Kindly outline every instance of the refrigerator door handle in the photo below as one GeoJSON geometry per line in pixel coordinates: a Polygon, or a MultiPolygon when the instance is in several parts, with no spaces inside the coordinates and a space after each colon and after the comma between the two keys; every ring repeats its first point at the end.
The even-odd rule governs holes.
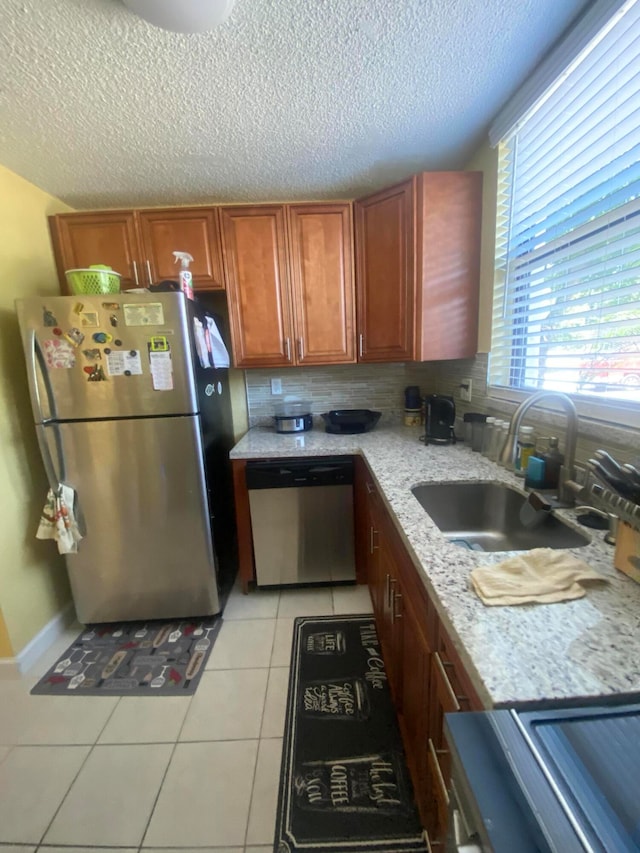
{"type": "Polygon", "coordinates": [[[61,443],[58,426],[55,424],[36,424],[36,433],[47,478],[50,487],[54,492],[58,491],[60,484],[64,481],[65,477],[61,443]],[[48,431],[52,431],[56,447],[56,452],[60,465],[60,469],[57,473],[51,451],[48,431]]]}
{"type": "Polygon", "coordinates": [[[45,423],[54,417],[55,406],[53,394],[48,373],[45,367],[44,357],[36,336],[36,331],[32,328],[29,332],[29,340],[26,354],[29,391],[36,423],[45,423]],[[41,377],[46,393],[46,412],[43,407],[40,395],[39,377],[41,377]]]}

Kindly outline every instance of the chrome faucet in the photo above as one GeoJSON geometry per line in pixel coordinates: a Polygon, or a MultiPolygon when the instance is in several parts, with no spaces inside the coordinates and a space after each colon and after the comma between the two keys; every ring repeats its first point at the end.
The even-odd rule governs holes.
{"type": "Polygon", "coordinates": [[[564,393],[544,390],[535,393],[520,404],[512,416],[505,442],[499,456],[500,464],[513,469],[515,463],[517,436],[521,423],[527,411],[542,400],[547,398],[557,401],[566,410],[567,422],[565,437],[565,460],[560,472],[560,476],[558,488],[558,498],[561,504],[571,507],[575,501],[575,492],[567,485],[574,479],[574,466],[578,427],[578,417],[576,409],[571,399],[564,393]]]}

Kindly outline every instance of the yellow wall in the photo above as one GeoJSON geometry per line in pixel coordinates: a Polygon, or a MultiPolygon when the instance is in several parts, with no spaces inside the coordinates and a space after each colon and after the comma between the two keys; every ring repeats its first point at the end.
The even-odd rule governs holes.
{"type": "Polygon", "coordinates": [[[498,148],[492,149],[487,140],[465,167],[470,170],[478,170],[484,172],[483,192],[480,287],[478,352],[489,352],[491,347],[491,333],[493,289],[494,277],[497,192],[498,148]]]}
{"type": "Polygon", "coordinates": [[[26,382],[26,374],[13,300],[20,296],[56,294],[59,290],[47,225],[47,215],[70,210],[67,206],[0,165],[0,529],[2,552],[0,561],[0,657],[15,655],[71,600],[64,563],[53,542],[36,540],[34,536],[47,489],[47,485],[37,446],[26,382]]]}
{"type": "Polygon", "coordinates": [[[13,648],[10,640],[2,612],[0,609],[0,659],[5,658],[10,658],[14,656],[13,648]]]}

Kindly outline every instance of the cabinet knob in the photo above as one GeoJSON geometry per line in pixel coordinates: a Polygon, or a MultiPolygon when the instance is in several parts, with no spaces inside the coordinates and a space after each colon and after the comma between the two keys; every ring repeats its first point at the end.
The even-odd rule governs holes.
{"type": "Polygon", "coordinates": [[[285,339],[286,358],[290,363],[291,359],[290,340],[287,336],[285,339]]]}
{"type": "Polygon", "coordinates": [[[135,260],[133,260],[132,263],[134,275],[134,279],[137,288],[139,285],[139,279],[137,267],[137,264],[135,260]]]}
{"type": "Polygon", "coordinates": [[[298,356],[300,361],[304,360],[303,359],[303,339],[299,338],[297,342],[298,344],[298,356]]]}
{"type": "Polygon", "coordinates": [[[147,258],[146,263],[147,272],[148,280],[148,284],[150,285],[153,283],[150,262],[147,258]]]}
{"type": "Polygon", "coordinates": [[[359,334],[359,357],[362,358],[363,356],[363,333],[359,334]]]}

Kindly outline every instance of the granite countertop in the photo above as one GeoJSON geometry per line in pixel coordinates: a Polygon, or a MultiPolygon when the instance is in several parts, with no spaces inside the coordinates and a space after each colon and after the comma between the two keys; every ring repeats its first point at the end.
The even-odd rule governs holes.
{"type": "MultiPolygon", "coordinates": [[[[603,543],[602,532],[578,528],[592,538],[591,544],[571,550],[610,582],[589,586],[583,599],[555,604],[485,607],[470,587],[469,573],[475,566],[495,563],[510,556],[510,552],[492,553],[469,551],[447,541],[410,491],[413,486],[429,482],[495,480],[521,488],[523,481],[461,444],[453,446],[424,446],[418,439],[423,429],[392,426],[353,436],[330,435],[319,429],[292,435],[277,434],[272,428],[257,427],[249,431],[231,451],[231,459],[267,458],[362,454],[374,475],[392,517],[483,702],[488,707],[527,706],[541,704],[583,704],[600,701],[640,701],[640,586],[613,568],[613,547],[603,543]]],[[[558,510],[568,522],[575,525],[575,511],[558,510]]]]}

